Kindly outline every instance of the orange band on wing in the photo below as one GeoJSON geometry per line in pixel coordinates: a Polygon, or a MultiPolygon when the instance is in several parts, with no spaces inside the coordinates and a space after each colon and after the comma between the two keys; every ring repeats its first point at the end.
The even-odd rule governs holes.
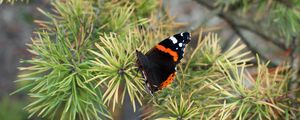
{"type": "Polygon", "coordinates": [[[166,80],[162,83],[160,84],[159,88],[160,90],[170,84],[173,80],[176,74],[175,75],[175,71],[174,73],[170,74],[166,80]]]}
{"type": "Polygon", "coordinates": [[[156,48],[161,51],[167,53],[173,57],[174,62],[176,62],[178,60],[178,56],[177,52],[174,51],[169,48],[167,48],[161,45],[156,45],[156,48]]]}

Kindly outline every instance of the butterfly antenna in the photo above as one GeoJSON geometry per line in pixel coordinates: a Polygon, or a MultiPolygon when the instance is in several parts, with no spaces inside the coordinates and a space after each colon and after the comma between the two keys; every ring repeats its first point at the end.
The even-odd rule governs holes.
{"type": "Polygon", "coordinates": [[[137,66],[137,70],[135,75],[133,79],[133,80],[137,77],[139,72],[140,72],[140,68],[138,67],[137,66]]]}

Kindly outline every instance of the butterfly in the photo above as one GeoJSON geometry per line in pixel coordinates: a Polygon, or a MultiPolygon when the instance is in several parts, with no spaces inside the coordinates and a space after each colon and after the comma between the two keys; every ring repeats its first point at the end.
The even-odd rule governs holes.
{"type": "Polygon", "coordinates": [[[137,66],[142,73],[142,75],[145,81],[146,90],[151,94],[155,93],[156,91],[161,90],[167,86],[172,82],[176,75],[176,68],[177,64],[179,64],[181,59],[183,58],[186,45],[191,41],[191,34],[188,32],[182,32],[169,37],[163,40],[159,43],[156,45],[145,54],[137,50],[136,51],[137,62],[137,66]]]}

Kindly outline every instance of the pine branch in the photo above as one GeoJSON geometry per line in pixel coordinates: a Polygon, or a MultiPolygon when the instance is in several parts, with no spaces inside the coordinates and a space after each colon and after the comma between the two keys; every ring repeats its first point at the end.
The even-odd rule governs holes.
{"type": "MultiPolygon", "coordinates": [[[[116,2],[104,1],[102,5],[97,3],[100,1],[72,0],[67,1],[53,1],[52,5],[54,9],[52,13],[37,9],[43,14],[49,18],[46,22],[37,20],[35,22],[43,28],[36,30],[37,37],[32,38],[32,43],[28,45],[30,52],[36,56],[30,60],[25,60],[24,62],[31,65],[27,67],[20,67],[24,74],[19,75],[19,82],[23,82],[30,81],[30,82],[12,94],[22,91],[27,90],[32,101],[25,109],[30,113],[30,117],[37,116],[52,119],[67,119],[74,120],[79,119],[83,120],[98,119],[112,119],[109,108],[115,109],[115,105],[122,105],[124,100],[125,93],[129,95],[130,101],[134,110],[136,109],[136,104],[142,104],[141,96],[143,95],[144,91],[141,78],[135,76],[136,72],[134,64],[135,60],[134,51],[139,48],[142,41],[141,36],[148,37],[152,37],[156,35],[161,35],[162,33],[155,34],[149,31],[145,32],[139,31],[135,28],[140,25],[148,25],[149,19],[144,17],[148,17],[156,6],[155,0],[144,0],[136,2],[129,2],[125,0],[116,2]],[[108,106],[112,103],[113,107],[108,106]],[[152,4],[148,6],[144,5],[152,4]]],[[[157,29],[164,30],[160,25],[157,29]]]]}

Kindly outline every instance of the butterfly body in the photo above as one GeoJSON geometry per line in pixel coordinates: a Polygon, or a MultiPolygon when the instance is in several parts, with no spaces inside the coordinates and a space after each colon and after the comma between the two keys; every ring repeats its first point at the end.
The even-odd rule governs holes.
{"type": "Polygon", "coordinates": [[[175,77],[176,73],[176,67],[177,65],[183,57],[184,56],[184,52],[185,46],[189,43],[191,39],[190,37],[190,33],[186,32],[181,32],[183,33],[176,34],[163,40],[155,46],[145,54],[141,53],[140,51],[136,51],[137,59],[137,64],[139,68],[142,72],[142,74],[145,80],[145,84],[147,89],[151,94],[157,91],[162,89],[171,83],[175,77]]]}

